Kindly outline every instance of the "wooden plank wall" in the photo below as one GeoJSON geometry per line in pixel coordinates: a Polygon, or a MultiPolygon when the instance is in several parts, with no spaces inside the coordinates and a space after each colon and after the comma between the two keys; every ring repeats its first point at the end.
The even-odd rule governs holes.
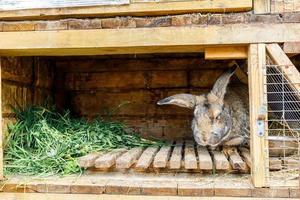
{"type": "Polygon", "coordinates": [[[11,106],[15,107],[19,105],[23,107],[28,105],[35,104],[39,105],[44,103],[47,97],[52,97],[51,89],[53,82],[53,72],[50,70],[53,69],[48,61],[44,59],[39,58],[27,57],[1,57],[2,69],[2,109],[3,119],[2,121],[4,133],[6,132],[7,124],[14,121],[15,119],[12,111],[11,106]]]}
{"type": "Polygon", "coordinates": [[[186,57],[170,55],[164,57],[160,56],[149,56],[143,55],[135,57],[134,56],[112,58],[93,57],[61,58],[57,63],[57,71],[56,75],[62,75],[56,79],[56,102],[60,107],[65,108],[69,107],[75,113],[80,116],[84,116],[88,118],[93,118],[100,114],[102,117],[108,117],[108,112],[123,104],[121,107],[111,114],[114,119],[123,120],[125,123],[139,131],[145,136],[162,137],[168,139],[178,139],[192,136],[190,126],[193,112],[188,109],[175,106],[157,106],[156,102],[165,97],[178,93],[187,93],[200,94],[209,90],[212,86],[217,78],[228,65],[229,61],[205,61],[200,54],[190,54],[186,57]],[[61,87],[65,86],[66,91],[61,87]]]}

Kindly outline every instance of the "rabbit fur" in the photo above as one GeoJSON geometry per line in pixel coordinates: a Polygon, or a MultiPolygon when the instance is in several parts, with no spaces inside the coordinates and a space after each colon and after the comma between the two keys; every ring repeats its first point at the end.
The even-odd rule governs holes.
{"type": "Polygon", "coordinates": [[[231,68],[220,76],[215,83],[211,91],[207,94],[200,95],[184,94],[179,94],[168,97],[157,102],[158,105],[165,105],[170,104],[188,108],[194,109],[194,117],[192,123],[192,129],[194,138],[197,144],[214,149],[219,146],[229,146],[248,145],[249,129],[248,91],[246,85],[227,89],[231,77],[234,73],[235,69],[231,68]]]}

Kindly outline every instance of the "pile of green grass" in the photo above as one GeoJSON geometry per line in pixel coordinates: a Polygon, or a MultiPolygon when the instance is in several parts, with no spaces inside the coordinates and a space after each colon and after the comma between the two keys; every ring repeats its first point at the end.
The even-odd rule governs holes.
{"type": "Polygon", "coordinates": [[[6,174],[45,175],[61,174],[61,175],[77,173],[82,171],[77,164],[77,158],[91,152],[102,151],[119,148],[145,147],[164,144],[162,142],[143,139],[136,133],[132,131],[128,133],[128,129],[120,122],[105,121],[101,119],[96,119],[89,122],[84,119],[78,119],[71,117],[70,112],[67,111],[60,114],[54,109],[48,109],[44,107],[34,106],[30,106],[23,110],[19,109],[15,110],[17,122],[8,126],[8,136],[6,139],[4,152],[5,170],[6,174]]]}

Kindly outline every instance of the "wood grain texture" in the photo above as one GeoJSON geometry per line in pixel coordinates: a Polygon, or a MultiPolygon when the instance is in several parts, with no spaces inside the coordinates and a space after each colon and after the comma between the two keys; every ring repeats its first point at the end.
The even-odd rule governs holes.
{"type": "MultiPolygon", "coordinates": [[[[269,176],[268,165],[266,161],[268,158],[268,139],[267,141],[268,134],[266,130],[263,136],[258,136],[257,120],[263,116],[267,120],[267,115],[263,113],[259,113],[259,111],[263,106],[266,102],[264,96],[264,85],[265,81],[264,79],[265,69],[264,65],[266,64],[266,48],[265,44],[251,44],[249,48],[248,54],[248,60],[249,92],[250,116],[250,139],[251,161],[252,165],[251,170],[252,180],[254,187],[264,187],[268,185],[267,177],[269,176]]],[[[267,124],[264,125],[267,127],[267,124]]]]}
{"type": "Polygon", "coordinates": [[[234,59],[243,59],[247,58],[247,47],[245,46],[237,46],[235,47],[211,47],[205,48],[205,59],[208,60],[217,60],[234,59]]]}
{"type": "Polygon", "coordinates": [[[269,168],[271,171],[275,171],[283,169],[282,168],[282,160],[278,159],[280,158],[274,157],[270,157],[269,160],[269,168]]]}
{"type": "Polygon", "coordinates": [[[234,148],[229,154],[228,156],[229,160],[230,163],[233,169],[234,170],[245,171],[247,170],[247,166],[245,162],[243,161],[236,148],[234,148]]]}
{"type": "Polygon", "coordinates": [[[1,1],[0,2],[0,11],[4,11],[9,10],[13,11],[16,10],[37,9],[46,8],[53,8],[74,7],[95,6],[106,5],[121,5],[128,4],[131,2],[128,0],[78,0],[42,0],[44,1],[36,0],[29,0],[31,1],[25,0],[3,0],[1,1]]]}
{"type": "Polygon", "coordinates": [[[85,168],[93,167],[95,164],[95,160],[103,154],[100,152],[93,152],[95,153],[91,153],[86,155],[79,158],[78,158],[77,162],[80,167],[85,168]]]}
{"type": "Polygon", "coordinates": [[[135,167],[135,169],[143,171],[141,170],[147,170],[151,165],[153,161],[155,156],[159,149],[159,147],[147,147],[149,148],[145,149],[140,158],[139,158],[135,167]]]}
{"type": "Polygon", "coordinates": [[[114,165],[115,165],[116,161],[117,158],[125,152],[126,152],[126,149],[117,149],[119,150],[114,150],[98,157],[94,162],[95,164],[95,168],[101,169],[105,170],[108,169],[114,165]]]}
{"type": "Polygon", "coordinates": [[[139,158],[143,151],[143,148],[139,147],[137,147],[130,149],[130,150],[118,158],[117,157],[116,164],[116,168],[121,169],[127,169],[131,167],[137,160],[139,158]]]}
{"type": "Polygon", "coordinates": [[[300,42],[285,42],[283,45],[283,51],[287,54],[292,54],[292,55],[296,54],[300,54],[300,42]]]}
{"type": "Polygon", "coordinates": [[[156,168],[165,168],[167,166],[171,151],[171,146],[164,146],[160,148],[160,149],[156,155],[153,162],[153,167],[156,168]]]}
{"type": "Polygon", "coordinates": [[[180,169],[181,167],[182,158],[183,148],[183,142],[179,142],[181,141],[177,142],[176,143],[176,144],[172,152],[169,163],[169,168],[172,169],[180,169]]]}
{"type": "Polygon", "coordinates": [[[222,152],[217,151],[213,151],[212,153],[213,157],[214,165],[215,163],[215,168],[218,170],[228,170],[230,169],[230,165],[229,162],[226,157],[222,152]]]}
{"type": "Polygon", "coordinates": [[[300,24],[294,23],[286,23],[282,24],[242,24],[216,25],[193,27],[171,27],[147,28],[109,29],[87,30],[70,30],[46,31],[0,32],[1,41],[0,46],[0,55],[72,55],[92,55],[115,54],[163,53],[164,52],[201,52],[206,47],[210,45],[233,45],[255,43],[288,42],[300,40],[300,24]],[[136,37],[128,37],[128,35],[133,35],[136,37]]]}
{"type": "Polygon", "coordinates": [[[194,142],[192,141],[187,141],[185,142],[184,155],[184,165],[185,169],[197,169],[198,167],[196,156],[194,145],[194,142]]]}
{"type": "Polygon", "coordinates": [[[206,147],[203,147],[198,145],[197,148],[198,157],[199,161],[199,168],[202,170],[212,170],[213,168],[212,158],[211,157],[206,147]]]}
{"type": "Polygon", "coordinates": [[[250,150],[245,148],[241,148],[239,149],[241,153],[241,155],[249,168],[251,168],[251,161],[250,150]]]}
{"type": "MultiPolygon", "coordinates": [[[[103,17],[106,16],[122,16],[126,15],[135,16],[163,15],[174,14],[190,13],[195,12],[229,12],[246,11],[251,10],[252,6],[252,0],[242,0],[238,1],[232,0],[204,0],[202,1],[195,1],[173,2],[164,2],[160,3],[156,2],[150,2],[132,3],[128,5],[116,6],[97,6],[85,7],[63,8],[55,9],[57,8],[43,9],[33,9],[10,11],[2,11],[0,14],[0,19],[18,20],[31,19],[47,19],[73,17],[79,17],[84,18],[94,16],[92,17],[99,16],[103,17]]],[[[121,0],[118,2],[126,2],[126,0],[121,0]]]]}

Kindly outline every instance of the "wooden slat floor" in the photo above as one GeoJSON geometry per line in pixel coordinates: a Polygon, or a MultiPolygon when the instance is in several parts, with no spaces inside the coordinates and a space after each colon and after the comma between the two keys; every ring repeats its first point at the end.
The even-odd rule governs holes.
{"type": "Polygon", "coordinates": [[[119,150],[115,150],[103,154],[97,153],[90,154],[79,159],[79,163],[81,167],[100,171],[122,171],[126,170],[145,171],[157,171],[188,172],[214,172],[216,171],[247,173],[249,172],[249,164],[248,160],[250,156],[248,149],[244,148],[239,149],[235,148],[231,148],[230,151],[211,151],[207,148],[198,146],[192,141],[174,141],[173,143],[162,147],[154,147],[142,148],[138,147],[128,150],[121,149],[119,150]]]}
{"type": "MultiPolygon", "coordinates": [[[[251,161],[249,149],[243,147],[235,148],[235,147],[223,150],[216,150],[212,151],[205,147],[198,146],[192,141],[174,141],[168,145],[161,147],[155,147],[141,148],[137,147],[129,150],[123,149],[116,149],[105,153],[101,152],[91,153],[78,159],[78,164],[83,168],[94,171],[118,171],[163,172],[196,172],[213,173],[217,172],[232,173],[250,173],[251,161]]],[[[298,158],[290,157],[283,158],[277,157],[270,157],[269,162],[269,167],[270,171],[279,171],[283,169],[293,170],[298,169],[298,158]]]]}

